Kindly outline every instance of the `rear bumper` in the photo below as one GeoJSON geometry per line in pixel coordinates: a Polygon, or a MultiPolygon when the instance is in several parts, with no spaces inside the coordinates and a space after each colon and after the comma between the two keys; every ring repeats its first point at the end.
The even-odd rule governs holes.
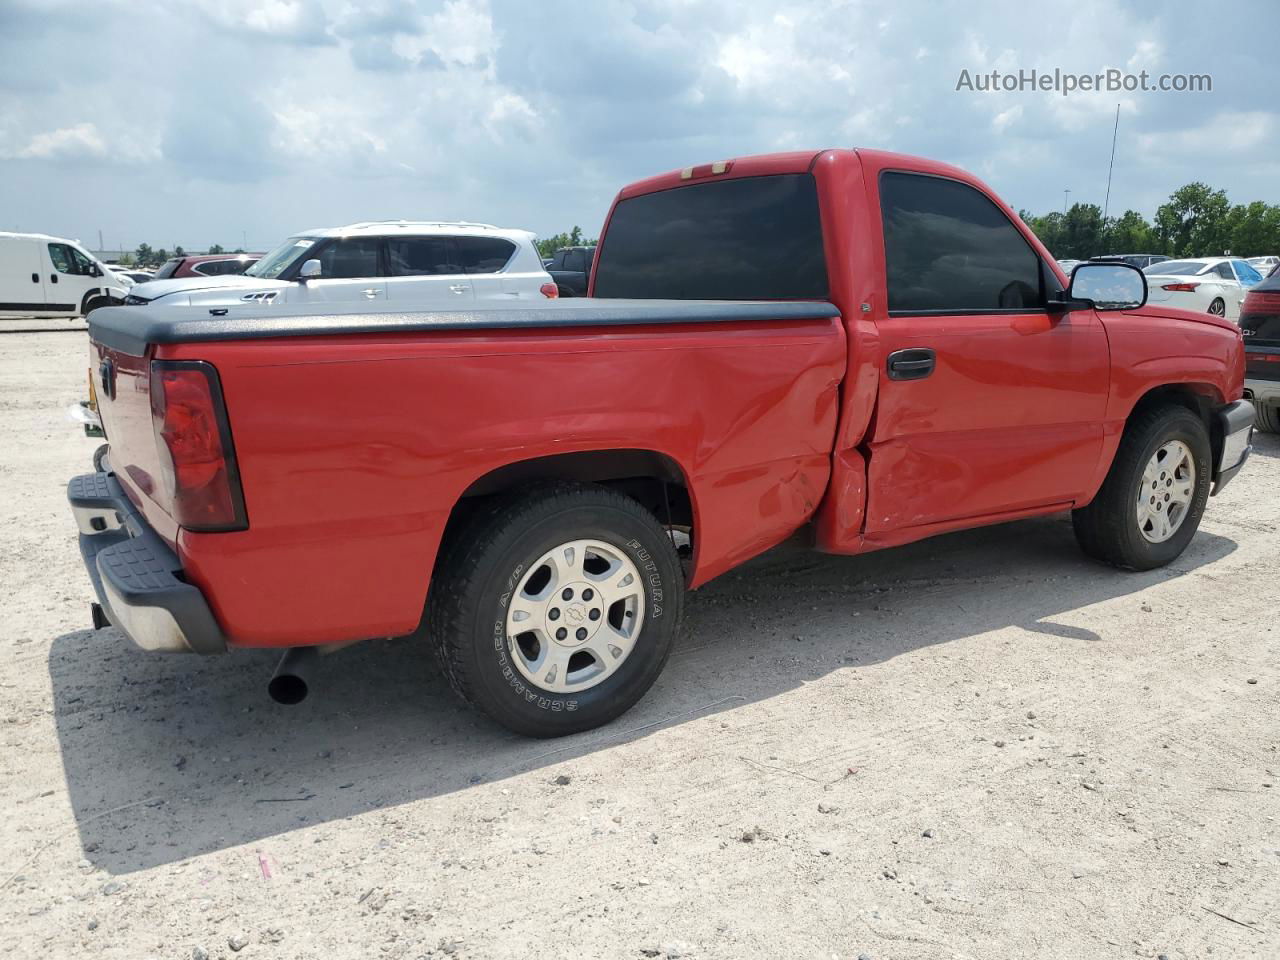
{"type": "Polygon", "coordinates": [[[69,482],[67,495],[79,529],[79,545],[87,571],[107,619],[143,650],[162,652],[222,653],[226,651],[226,640],[200,590],[183,580],[180,560],[130,502],[113,474],[101,472],[77,476],[69,482]]]}
{"type": "Polygon", "coordinates": [[[1255,412],[1250,400],[1241,399],[1219,409],[1216,414],[1222,430],[1223,442],[1215,464],[1212,494],[1216,496],[1241,469],[1251,453],[1252,447],[1251,443],[1255,412]]]}

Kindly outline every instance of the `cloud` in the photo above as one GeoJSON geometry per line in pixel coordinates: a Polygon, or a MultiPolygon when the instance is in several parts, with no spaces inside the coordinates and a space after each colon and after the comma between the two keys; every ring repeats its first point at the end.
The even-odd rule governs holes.
{"type": "Polygon", "coordinates": [[[107,146],[94,123],[83,122],[71,126],[37,134],[22,148],[9,155],[16,159],[30,159],[103,158],[107,156],[107,146]]]}
{"type": "Polygon", "coordinates": [[[229,32],[304,45],[326,45],[334,42],[325,8],[318,0],[195,0],[194,5],[215,25],[229,32]]]}

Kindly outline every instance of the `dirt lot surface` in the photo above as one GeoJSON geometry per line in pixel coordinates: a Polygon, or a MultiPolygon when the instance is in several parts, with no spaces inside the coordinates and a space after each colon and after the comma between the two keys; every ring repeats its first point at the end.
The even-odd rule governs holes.
{"type": "Polygon", "coordinates": [[[403,641],[375,642],[324,660],[313,697],[297,708],[276,707],[264,694],[274,658],[250,652],[209,659],[142,655],[113,630],[88,631],[90,592],[63,492],[68,476],[87,470],[93,448],[63,412],[84,392],[84,333],[0,333],[0,511],[7,542],[0,568],[0,955],[27,958],[669,957],[958,958],[1280,957],[1280,633],[1275,581],[1280,563],[1280,441],[1263,436],[1246,471],[1216,500],[1189,551],[1168,570],[1126,575],[1084,560],[1063,517],[991,528],[854,559],[779,550],[693,594],[679,651],[641,705],[610,727],[554,743],[515,739],[454,700],[425,651],[403,641]]]}

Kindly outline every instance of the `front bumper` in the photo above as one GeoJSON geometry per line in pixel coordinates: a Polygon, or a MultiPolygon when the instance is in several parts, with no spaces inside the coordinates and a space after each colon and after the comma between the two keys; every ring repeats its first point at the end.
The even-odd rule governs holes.
{"type": "Polygon", "coordinates": [[[1247,460],[1252,450],[1251,440],[1255,415],[1253,405],[1249,400],[1241,399],[1219,409],[1216,414],[1222,430],[1222,444],[1215,464],[1212,495],[1217,495],[1239,471],[1247,460]]]}
{"type": "Polygon", "coordinates": [[[172,549],[159,537],[130,501],[112,473],[100,472],[78,476],[69,481],[67,495],[80,532],[79,543],[85,566],[107,619],[142,649],[155,652],[220,653],[226,651],[226,640],[200,590],[183,579],[181,562],[172,549]]]}

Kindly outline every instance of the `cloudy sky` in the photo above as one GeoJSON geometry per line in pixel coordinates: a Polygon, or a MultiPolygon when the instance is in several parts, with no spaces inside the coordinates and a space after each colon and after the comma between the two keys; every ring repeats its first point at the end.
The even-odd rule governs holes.
{"type": "Polygon", "coordinates": [[[1122,108],[1111,209],[1151,212],[1174,188],[1196,178],[1227,190],[1232,200],[1280,202],[1279,5],[1273,0],[1240,0],[1225,7],[1119,2],[956,3],[723,0],[584,0],[566,5],[530,0],[0,0],[0,228],[38,231],[127,246],[270,245],[290,231],[372,218],[473,219],[553,233],[577,223],[595,233],[618,186],[645,175],[700,162],[784,149],[863,145],[931,156],[978,172],[1016,207],[1060,210],[1065,196],[1102,203],[1116,103],[1122,108]],[[959,74],[1034,69],[1093,73],[1107,69],[1213,75],[1212,93],[957,93],[959,74]]]}

